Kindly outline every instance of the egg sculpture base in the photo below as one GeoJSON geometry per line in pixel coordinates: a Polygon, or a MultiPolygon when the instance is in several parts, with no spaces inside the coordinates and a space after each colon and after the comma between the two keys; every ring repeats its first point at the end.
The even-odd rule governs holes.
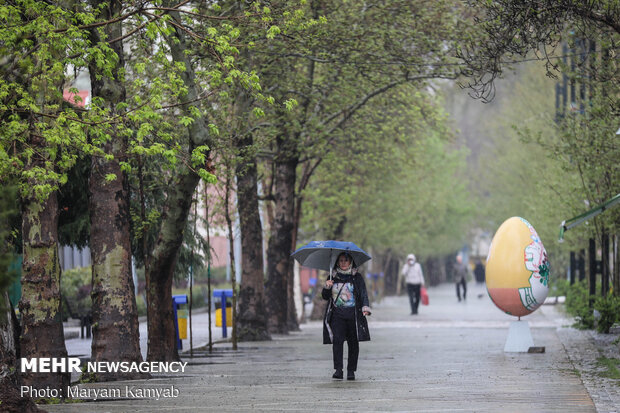
{"type": "Polygon", "coordinates": [[[527,353],[534,345],[530,329],[529,322],[521,320],[517,321],[512,321],[510,324],[508,336],[504,348],[504,352],[523,352],[527,353]]]}

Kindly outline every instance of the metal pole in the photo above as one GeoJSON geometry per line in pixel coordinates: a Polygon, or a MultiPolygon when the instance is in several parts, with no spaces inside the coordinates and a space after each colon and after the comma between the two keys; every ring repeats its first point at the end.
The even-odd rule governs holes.
{"type": "Polygon", "coordinates": [[[589,263],[589,287],[590,303],[593,303],[596,292],[596,250],[595,241],[592,237],[589,240],[589,257],[588,255],[589,263]]]}
{"type": "MultiPolygon", "coordinates": [[[[193,358],[193,341],[192,318],[193,294],[193,275],[194,253],[194,245],[192,248],[190,265],[189,296],[189,327],[190,349],[190,358],[193,358]]],[[[197,212],[197,207],[198,197],[196,197],[194,207],[194,224],[193,231],[194,243],[195,241],[196,230],[197,212]]]]}
{"type": "Polygon", "coordinates": [[[575,257],[575,254],[572,250],[570,253],[570,267],[569,271],[570,277],[570,285],[573,285],[575,282],[576,261],[575,257]]]}
{"type": "Polygon", "coordinates": [[[209,219],[208,198],[208,185],[209,184],[205,183],[205,221],[206,225],[207,247],[206,255],[207,261],[207,294],[208,316],[208,338],[209,336],[208,345],[209,353],[213,352],[212,329],[212,315],[211,278],[211,266],[210,268],[211,260],[210,233],[209,219]]]}
{"type": "Polygon", "coordinates": [[[585,278],[585,255],[586,257],[585,249],[581,249],[579,253],[578,265],[579,273],[579,281],[583,281],[585,278]]]}
{"type": "Polygon", "coordinates": [[[601,263],[601,293],[604,298],[609,290],[609,278],[610,273],[609,258],[609,237],[605,229],[603,227],[602,234],[602,239],[601,248],[602,252],[601,263]]]}

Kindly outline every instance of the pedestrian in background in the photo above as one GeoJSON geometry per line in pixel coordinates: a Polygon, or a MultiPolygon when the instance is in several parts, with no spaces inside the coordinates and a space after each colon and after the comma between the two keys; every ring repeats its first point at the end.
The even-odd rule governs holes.
{"type": "Polygon", "coordinates": [[[477,259],[476,262],[474,269],[474,275],[475,279],[478,284],[483,284],[485,281],[485,269],[480,259],[477,259]]]}
{"type": "Polygon", "coordinates": [[[417,262],[414,254],[408,254],[407,260],[402,269],[401,273],[404,277],[408,292],[411,309],[411,315],[417,314],[420,301],[420,294],[421,288],[425,283],[422,269],[420,264],[417,262]]]}
{"type": "Polygon", "coordinates": [[[461,296],[460,289],[462,286],[463,292],[463,300],[466,300],[467,286],[467,279],[468,271],[466,266],[463,262],[462,256],[460,254],[456,256],[456,263],[454,267],[454,280],[456,284],[456,293],[459,303],[461,300],[461,296]]]}
{"type": "Polygon", "coordinates": [[[333,353],[334,373],[332,377],[336,379],[343,379],[343,351],[344,341],[347,341],[348,350],[347,371],[347,380],[355,380],[355,372],[357,368],[360,341],[369,341],[370,337],[366,317],[371,314],[366,286],[363,276],[358,272],[349,253],[341,253],[336,262],[334,269],[336,273],[333,279],[328,279],[322,291],[322,298],[329,301],[324,318],[324,344],[332,344],[333,353]]]}
{"type": "MultiPolygon", "coordinates": [[[[480,259],[477,259],[476,262],[474,269],[474,277],[476,281],[477,287],[482,288],[485,282],[485,269],[480,259]]],[[[479,292],[478,297],[479,298],[483,298],[484,294],[479,292]]]]}

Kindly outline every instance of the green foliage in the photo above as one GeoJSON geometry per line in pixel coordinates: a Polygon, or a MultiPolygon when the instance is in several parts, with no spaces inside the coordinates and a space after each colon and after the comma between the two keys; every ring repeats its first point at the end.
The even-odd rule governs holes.
{"type": "Polygon", "coordinates": [[[570,288],[570,281],[566,279],[562,278],[555,278],[551,284],[549,292],[549,296],[554,297],[558,297],[562,296],[566,297],[570,288]]]}
{"type": "Polygon", "coordinates": [[[61,186],[58,192],[59,218],[58,230],[59,242],[62,245],[73,245],[83,249],[88,244],[90,236],[90,219],[88,208],[88,178],[90,171],[90,157],[85,157],[77,160],[76,164],[67,172],[67,182],[61,186]]]}
{"type": "Polygon", "coordinates": [[[354,119],[351,126],[325,156],[317,172],[317,182],[304,192],[305,203],[302,239],[330,237],[353,239],[376,252],[391,250],[401,254],[414,250],[422,256],[438,255],[454,251],[462,245],[471,212],[471,206],[464,183],[455,178],[461,174],[466,153],[450,149],[451,138],[445,115],[430,96],[417,92],[415,86],[409,84],[369,103],[354,119]],[[338,226],[341,221],[346,223],[343,232],[338,233],[338,226]],[[390,116],[385,116],[385,107],[390,107],[390,116]]]}
{"type": "Polygon", "coordinates": [[[596,324],[597,332],[609,334],[611,328],[616,322],[620,322],[620,297],[614,295],[610,292],[607,296],[601,297],[597,297],[594,303],[594,308],[599,312],[600,316],[596,324]]]}
{"type": "MultiPolygon", "coordinates": [[[[16,253],[15,222],[19,209],[17,203],[17,186],[6,183],[0,192],[0,294],[3,294],[12,283],[17,279],[19,272],[14,268],[14,264],[18,257],[16,253]]],[[[5,314],[4,308],[0,310],[5,314]]]]}
{"type": "Polygon", "coordinates": [[[602,356],[597,359],[597,365],[605,369],[605,371],[600,374],[601,376],[617,380],[620,380],[620,360],[616,358],[610,358],[602,356]]]}
{"type": "Polygon", "coordinates": [[[88,45],[87,32],[79,27],[87,18],[83,15],[76,15],[58,6],[42,2],[18,1],[2,7],[3,12],[0,16],[0,49],[4,58],[0,67],[0,176],[16,178],[22,195],[44,199],[61,184],[67,181],[66,171],[74,165],[79,153],[93,148],[86,140],[86,129],[74,106],[63,104],[62,88],[68,66],[76,68],[86,65],[81,56],[96,50],[88,45]]]}
{"type": "Polygon", "coordinates": [[[594,328],[594,319],[592,307],[590,305],[590,301],[589,288],[586,281],[582,280],[583,281],[576,282],[571,286],[570,286],[566,295],[565,307],[567,312],[575,317],[576,320],[575,327],[586,329],[590,329],[594,328]]]}
{"type": "Polygon", "coordinates": [[[91,289],[92,270],[90,266],[88,267],[80,267],[64,271],[61,277],[61,292],[63,299],[63,313],[67,316],[77,317],[84,316],[90,313],[92,304],[90,295],[91,289]]]}
{"type": "MultiPolygon", "coordinates": [[[[617,112],[619,108],[617,97],[620,92],[619,83],[610,82],[597,88],[592,87],[593,94],[589,104],[585,106],[583,112],[566,116],[560,125],[558,140],[545,144],[544,140],[541,144],[549,153],[561,160],[564,173],[575,177],[579,184],[565,204],[569,214],[564,219],[576,216],[620,193],[620,169],[617,164],[620,157],[620,141],[615,134],[618,127],[617,112]]],[[[564,238],[583,239],[597,236],[602,226],[610,233],[617,233],[620,228],[620,209],[612,208],[583,225],[570,230],[574,233],[567,233],[564,238]]]]}

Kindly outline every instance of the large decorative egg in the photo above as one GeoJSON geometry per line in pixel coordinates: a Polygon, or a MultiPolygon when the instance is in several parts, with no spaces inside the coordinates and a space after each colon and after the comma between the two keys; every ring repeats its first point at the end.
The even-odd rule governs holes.
{"type": "Polygon", "coordinates": [[[492,240],[487,258],[486,273],[486,284],[489,295],[496,306],[508,314],[519,317],[532,313],[543,303],[548,294],[549,278],[549,265],[546,251],[536,231],[528,221],[520,217],[510,217],[499,227],[492,240]]]}

